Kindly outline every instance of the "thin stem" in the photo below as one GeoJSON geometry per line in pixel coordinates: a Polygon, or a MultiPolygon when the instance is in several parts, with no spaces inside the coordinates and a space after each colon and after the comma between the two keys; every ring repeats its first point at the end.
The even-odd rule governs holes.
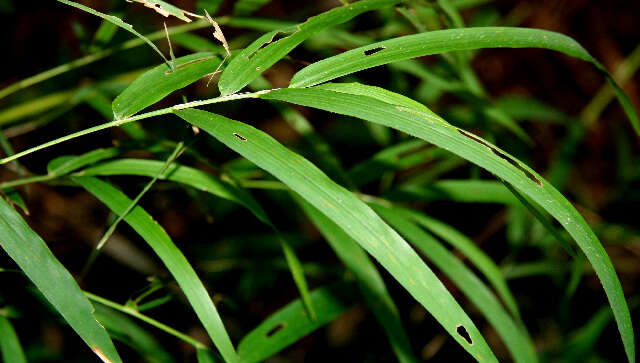
{"type": "Polygon", "coordinates": [[[10,188],[22,185],[38,182],[48,181],[56,178],[59,175],[50,174],[45,175],[40,175],[24,178],[14,180],[0,183],[0,190],[4,190],[10,188]]]}
{"type": "Polygon", "coordinates": [[[194,346],[197,349],[208,349],[208,347],[200,342],[174,329],[131,308],[114,302],[99,296],[90,293],[86,291],[83,292],[89,299],[134,317],[147,323],[194,346]]]}
{"type": "Polygon", "coordinates": [[[115,231],[120,222],[126,218],[130,212],[134,209],[141,199],[151,188],[155,183],[165,172],[172,163],[184,150],[184,142],[179,142],[172,153],[161,168],[151,180],[147,183],[143,189],[131,202],[125,210],[110,226],[98,243],[92,252],[80,275],[81,280],[88,272],[104,246],[115,231]]]}
{"type": "Polygon", "coordinates": [[[123,125],[135,121],[157,116],[171,113],[178,110],[206,105],[234,100],[252,98],[258,98],[262,95],[272,91],[273,90],[267,90],[249,93],[240,93],[203,100],[189,102],[154,111],[149,112],[134,116],[109,122],[70,134],[15,154],[11,156],[0,159],[0,164],[5,164],[12,161],[29,154],[72,139],[109,128],[123,125]]]}

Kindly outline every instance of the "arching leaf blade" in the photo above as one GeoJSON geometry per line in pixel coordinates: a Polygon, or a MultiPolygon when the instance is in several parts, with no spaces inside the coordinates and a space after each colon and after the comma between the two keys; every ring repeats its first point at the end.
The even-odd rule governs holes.
{"type": "Polygon", "coordinates": [[[569,233],[586,255],[600,279],[614,313],[626,352],[630,362],[635,362],[635,350],[634,335],[628,307],[625,300],[618,277],[608,255],[591,229],[584,219],[565,197],[533,170],[490,143],[472,134],[451,125],[433,113],[425,113],[418,110],[383,102],[375,98],[364,96],[313,88],[304,89],[285,89],[275,90],[261,97],[280,100],[359,118],[391,127],[432,143],[457,155],[489,171],[529,197],[556,219],[569,233]]]}
{"type": "Polygon", "coordinates": [[[297,72],[290,81],[290,87],[297,88],[313,86],[354,72],[389,63],[427,55],[454,51],[490,48],[542,48],[557,51],[591,63],[602,72],[613,88],[617,98],[623,107],[636,132],[640,135],[640,122],[631,102],[604,67],[596,60],[577,42],[568,36],[555,32],[540,29],[509,27],[479,27],[439,30],[399,37],[375,43],[347,51],[314,63],[297,72]]]}
{"type": "MultiPolygon", "coordinates": [[[[230,362],[238,362],[237,355],[220,317],[207,291],[190,264],[161,226],[140,206],[136,206],[124,219],[151,247],[165,264],[186,296],[210,337],[225,359],[230,362]]],[[[119,215],[125,211],[131,202],[129,198],[113,186],[95,177],[77,176],[71,178],[97,198],[114,212],[119,215]]]]}
{"type": "Polygon", "coordinates": [[[496,361],[495,357],[477,328],[440,281],[407,243],[364,203],[353,194],[331,180],[321,171],[307,160],[283,146],[267,134],[248,125],[225,117],[204,111],[192,109],[175,110],[177,115],[208,133],[249,160],[272,174],[324,214],[346,232],[385,267],[438,321],[453,338],[478,361],[496,361]],[[460,331],[468,333],[469,341],[460,331]]]}

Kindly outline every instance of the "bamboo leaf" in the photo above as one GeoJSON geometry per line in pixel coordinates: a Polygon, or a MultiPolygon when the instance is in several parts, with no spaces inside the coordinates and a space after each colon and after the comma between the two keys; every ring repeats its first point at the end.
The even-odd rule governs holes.
{"type": "MultiPolygon", "coordinates": [[[[158,223],[138,205],[124,219],[152,248],[164,263],[175,279],[195,311],[210,337],[225,359],[230,362],[237,362],[237,355],[220,317],[206,289],[185,257],[158,223]]],[[[121,192],[109,184],[94,177],[78,176],[71,178],[96,197],[118,215],[124,212],[131,203],[130,199],[121,192]]]]}
{"type": "Polygon", "coordinates": [[[634,335],[628,307],[625,300],[618,277],[608,255],[587,223],[566,198],[534,171],[505,152],[477,136],[449,124],[444,120],[432,113],[425,113],[418,110],[383,102],[375,98],[359,95],[313,88],[305,89],[286,89],[276,90],[261,96],[270,99],[276,99],[356,117],[391,127],[432,143],[457,155],[485,169],[502,179],[533,200],[555,218],[569,233],[588,258],[601,281],[615,315],[629,361],[633,362],[635,358],[634,335]]]}
{"type": "Polygon", "coordinates": [[[9,319],[0,312],[0,351],[3,363],[26,363],[27,361],[23,350],[17,335],[9,319]]]}
{"type": "Polygon", "coordinates": [[[428,310],[458,343],[479,361],[495,361],[495,357],[478,330],[470,319],[438,279],[410,246],[363,202],[352,193],[332,181],[321,171],[307,160],[284,147],[268,135],[246,124],[204,111],[192,109],[176,110],[176,114],[190,123],[209,133],[226,145],[275,176],[324,214],[347,233],[375,258],[428,310]]]}
{"type": "Polygon", "coordinates": [[[188,85],[215,71],[217,66],[220,64],[220,59],[212,53],[196,53],[181,57],[176,59],[176,70],[172,71],[163,65],[158,66],[144,73],[133,82],[119,95],[114,100],[112,106],[115,118],[120,119],[130,116],[162,99],[174,91],[183,88],[188,85]]]}
{"type": "Polygon", "coordinates": [[[377,269],[364,250],[350,237],[334,223],[315,208],[300,198],[295,198],[298,203],[326,239],[329,244],[345,265],[355,276],[365,301],[386,333],[399,362],[405,363],[418,361],[413,354],[409,339],[402,325],[398,310],[387,290],[383,280],[377,269]]]}
{"type": "Polygon", "coordinates": [[[590,62],[601,71],[614,90],[619,102],[621,103],[636,132],[640,135],[640,122],[631,102],[622,89],[618,86],[604,67],[573,39],[560,33],[537,29],[506,27],[482,27],[476,28],[447,29],[404,36],[387,40],[350,50],[314,63],[304,68],[294,75],[290,82],[290,87],[295,88],[307,87],[328,81],[361,70],[397,61],[433,54],[437,54],[451,51],[468,50],[488,48],[541,48],[553,50],[590,62]]]}
{"type": "Polygon", "coordinates": [[[306,315],[302,302],[298,299],[279,310],[266,319],[244,337],[238,345],[238,353],[243,362],[249,363],[260,362],[276,353],[332,320],[349,309],[353,304],[354,298],[348,285],[341,284],[317,289],[311,292],[311,301],[317,308],[317,317],[314,321],[306,315]]]}
{"type": "Polygon", "coordinates": [[[56,258],[42,239],[28,225],[22,218],[4,199],[0,196],[0,245],[64,318],[74,330],[96,354],[105,362],[122,362],[112,342],[104,328],[97,322],[93,314],[93,307],[83,294],[75,280],[67,270],[56,258]]]}
{"type": "Polygon", "coordinates": [[[510,352],[515,362],[537,362],[536,352],[533,343],[524,329],[521,329],[514,319],[505,311],[500,302],[487,286],[467,267],[432,236],[421,229],[409,219],[412,215],[407,215],[404,210],[397,208],[389,208],[376,204],[372,204],[373,209],[417,247],[426,257],[449,277],[460,289],[464,294],[482,313],[496,330],[510,352]]]}
{"type": "Polygon", "coordinates": [[[308,19],[303,23],[269,32],[260,37],[235,56],[223,72],[219,81],[219,88],[222,95],[232,94],[238,91],[248,84],[305,40],[323,30],[348,21],[358,15],[368,11],[391,6],[399,2],[399,0],[364,0],[345,6],[341,6],[308,19]],[[275,38],[281,35],[285,36],[279,40],[275,38]]]}

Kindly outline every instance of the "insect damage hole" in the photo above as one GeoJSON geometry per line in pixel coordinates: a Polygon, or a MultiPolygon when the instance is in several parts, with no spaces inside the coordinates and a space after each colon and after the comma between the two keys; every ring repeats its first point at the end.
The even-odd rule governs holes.
{"type": "Polygon", "coordinates": [[[387,48],[384,46],[378,46],[378,47],[366,50],[364,50],[364,55],[367,56],[372,55],[381,51],[387,48]]]}
{"type": "Polygon", "coordinates": [[[237,133],[233,133],[233,135],[242,141],[245,141],[246,143],[247,139],[248,138],[246,138],[241,135],[237,133]]]}
{"type": "Polygon", "coordinates": [[[286,323],[284,322],[282,322],[271,329],[266,333],[266,337],[270,337],[272,336],[279,331],[280,331],[286,327],[286,323]]]}
{"type": "Polygon", "coordinates": [[[473,345],[473,342],[469,334],[466,329],[463,325],[458,325],[456,328],[457,333],[465,340],[468,344],[473,345]]]}

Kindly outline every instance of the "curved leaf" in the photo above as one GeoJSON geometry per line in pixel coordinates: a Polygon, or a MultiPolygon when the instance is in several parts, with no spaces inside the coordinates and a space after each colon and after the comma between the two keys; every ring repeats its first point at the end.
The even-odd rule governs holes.
{"type": "Polygon", "coordinates": [[[290,87],[294,88],[307,87],[328,81],[361,70],[393,62],[427,55],[453,51],[489,48],[541,48],[553,50],[590,62],[603,73],[613,88],[619,101],[623,107],[636,132],[640,135],[640,124],[636,113],[629,99],[611,77],[605,68],[586,51],[581,45],[571,38],[559,33],[537,29],[509,27],[480,27],[440,30],[399,37],[356,48],[314,63],[297,72],[290,81],[290,87]]]}
{"type": "MultiPolygon", "coordinates": [[[[437,115],[381,101],[377,99],[358,94],[330,91],[326,89],[309,88],[305,89],[279,89],[260,97],[285,101],[360,118],[399,130],[434,144],[476,164],[509,183],[516,189],[528,196],[555,218],[569,233],[588,258],[601,281],[615,315],[629,361],[635,361],[635,349],[633,328],[629,312],[619,280],[609,257],[596,236],[584,219],[564,196],[532,169],[512,157],[502,150],[479,137],[451,125],[437,115]]],[[[360,86],[364,88],[371,88],[372,93],[376,92],[376,87],[360,86]]]]}
{"type": "Polygon", "coordinates": [[[252,81],[305,40],[323,30],[348,21],[362,13],[373,10],[394,5],[401,0],[363,0],[352,4],[338,7],[326,12],[308,19],[304,23],[269,32],[260,37],[235,56],[223,72],[219,81],[219,89],[223,96],[237,92],[252,81]],[[282,39],[275,39],[280,35],[285,35],[282,39]]]}
{"type": "Polygon", "coordinates": [[[371,204],[375,211],[379,214],[418,248],[428,259],[448,276],[453,282],[482,313],[495,329],[509,350],[515,362],[534,362],[538,361],[533,343],[528,335],[505,310],[494,294],[478,277],[457,258],[437,241],[434,237],[421,229],[409,219],[413,217],[400,208],[390,208],[375,204],[371,204]]]}
{"type": "Polygon", "coordinates": [[[321,171],[307,160],[284,147],[270,136],[246,124],[204,111],[192,109],[175,110],[176,114],[190,123],[209,133],[226,145],[275,176],[335,223],[355,240],[388,270],[438,321],[458,343],[479,361],[496,361],[495,357],[477,328],[436,276],[424,263],[414,250],[369,207],[352,193],[331,180],[321,171]]]}
{"type": "Polygon", "coordinates": [[[93,307],[67,269],[56,259],[40,236],[35,233],[22,218],[4,199],[0,196],[0,245],[48,300],[92,350],[105,362],[122,362],[110,338],[104,328],[98,323],[93,314],[93,307]]]}
{"type": "MultiPolygon", "coordinates": [[[[164,263],[175,279],[193,308],[216,346],[228,362],[237,362],[237,356],[223,323],[207,291],[191,266],[182,253],[176,246],[161,226],[148,214],[140,206],[136,206],[124,219],[152,248],[164,263]]],[[[94,177],[77,177],[71,178],[96,197],[118,215],[124,212],[131,203],[129,198],[111,185],[94,177]]]]}
{"type": "Polygon", "coordinates": [[[130,116],[162,99],[174,91],[185,87],[190,84],[215,71],[217,67],[220,63],[220,59],[212,53],[195,53],[175,59],[175,71],[168,70],[166,65],[160,65],[146,72],[140,76],[133,82],[119,95],[114,100],[112,106],[115,119],[121,119],[130,116]]]}

